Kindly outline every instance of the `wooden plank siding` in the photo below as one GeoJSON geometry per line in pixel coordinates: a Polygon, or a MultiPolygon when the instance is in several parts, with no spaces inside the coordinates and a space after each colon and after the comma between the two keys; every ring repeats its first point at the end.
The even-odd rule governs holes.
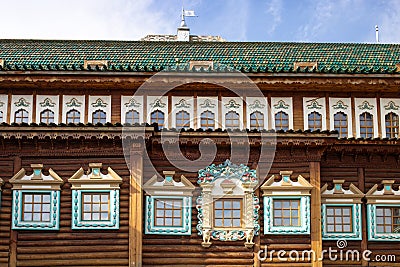
{"type": "MultiPolygon", "coordinates": [[[[39,162],[44,164],[45,172],[51,167],[65,182],[62,186],[60,206],[60,229],[56,231],[31,231],[19,230],[16,244],[17,254],[17,266],[128,266],[129,231],[128,227],[129,171],[123,157],[104,157],[96,158],[90,153],[77,158],[50,157],[22,157],[22,167],[29,169],[31,163],[39,162]],[[120,193],[120,230],[71,230],[71,186],[67,181],[81,166],[87,171],[89,162],[103,162],[103,168],[110,167],[123,178],[120,193]]],[[[12,162],[0,160],[0,168],[6,175],[2,177],[6,182],[3,188],[0,222],[0,267],[8,264],[8,253],[10,244],[11,204],[11,186],[7,181],[13,176],[12,162]]]]}
{"type": "MultiPolygon", "coordinates": [[[[400,165],[393,156],[388,156],[383,162],[383,158],[377,155],[371,156],[364,154],[358,155],[356,162],[354,159],[354,151],[349,155],[342,155],[342,161],[338,155],[331,154],[327,154],[326,160],[322,161],[321,166],[321,185],[327,183],[331,183],[333,179],[342,179],[346,180],[343,187],[347,189],[351,183],[363,190],[363,193],[367,193],[375,184],[380,184],[383,179],[395,179],[394,189],[400,185],[400,165]],[[359,170],[363,171],[364,177],[360,177],[359,170]],[[362,184],[362,178],[366,181],[362,184]]],[[[356,250],[362,253],[363,249],[368,249],[373,253],[369,256],[372,260],[377,255],[395,255],[396,259],[400,259],[400,241],[396,242],[376,242],[364,240],[360,241],[347,241],[347,247],[342,250],[356,250]],[[367,244],[362,246],[362,242],[367,244]]],[[[362,257],[358,260],[344,262],[347,266],[399,266],[389,262],[384,263],[368,262],[362,262],[362,257]]],[[[330,261],[327,254],[325,254],[324,266],[343,266],[344,261],[330,261]]],[[[340,251],[337,247],[336,241],[325,241],[323,243],[323,249],[326,250],[330,248],[340,251]]],[[[366,220],[366,215],[364,212],[361,219],[366,220]]],[[[362,229],[364,233],[368,229],[362,229]]],[[[368,223],[365,223],[366,227],[368,227],[368,223]]],[[[364,206],[366,205],[364,200],[364,206]]]]}

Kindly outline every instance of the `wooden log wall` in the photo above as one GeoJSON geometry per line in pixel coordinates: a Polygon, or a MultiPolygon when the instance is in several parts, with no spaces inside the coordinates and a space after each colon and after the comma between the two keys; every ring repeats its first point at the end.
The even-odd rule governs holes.
{"type": "Polygon", "coordinates": [[[0,266],[28,266],[128,266],[129,248],[129,211],[129,171],[124,158],[120,149],[99,152],[95,153],[89,149],[82,153],[84,147],[77,155],[67,157],[59,155],[64,153],[60,150],[53,151],[52,155],[45,156],[39,152],[26,151],[26,156],[21,151],[21,166],[30,174],[30,163],[43,163],[45,175],[51,167],[65,182],[62,186],[60,205],[60,227],[59,231],[25,230],[11,231],[16,233],[14,241],[10,235],[11,215],[11,203],[12,197],[11,184],[7,181],[19,170],[13,170],[13,161],[9,159],[0,159],[0,168],[5,182],[1,202],[0,227],[0,266]],[[99,162],[103,163],[103,172],[105,173],[108,166],[124,179],[120,187],[120,230],[71,230],[71,185],[66,181],[81,167],[88,171],[88,163],[99,162]]]}
{"type": "MultiPolygon", "coordinates": [[[[351,182],[358,187],[363,193],[367,193],[375,184],[381,184],[381,180],[388,179],[395,180],[394,189],[400,185],[400,165],[396,157],[392,156],[382,157],[379,155],[374,155],[362,153],[357,154],[353,151],[344,154],[332,153],[327,153],[326,157],[321,163],[321,185],[328,183],[332,184],[332,179],[342,179],[347,180],[343,186],[347,189],[351,182]]],[[[398,261],[400,258],[400,241],[396,242],[377,242],[367,241],[367,236],[366,234],[368,225],[366,221],[366,202],[364,198],[363,210],[362,208],[363,227],[362,231],[364,234],[362,241],[347,241],[347,246],[344,250],[356,250],[361,252],[365,250],[369,249],[372,253],[369,257],[374,261],[370,262],[363,261],[361,256],[360,260],[348,261],[345,262],[346,266],[399,266],[392,262],[383,262],[379,263],[374,260],[376,255],[394,255],[398,261]]],[[[324,266],[343,266],[344,261],[330,261],[327,254],[325,254],[324,266]]],[[[336,241],[323,241],[323,249],[328,250],[330,246],[331,248],[340,250],[337,247],[336,241]]]]}

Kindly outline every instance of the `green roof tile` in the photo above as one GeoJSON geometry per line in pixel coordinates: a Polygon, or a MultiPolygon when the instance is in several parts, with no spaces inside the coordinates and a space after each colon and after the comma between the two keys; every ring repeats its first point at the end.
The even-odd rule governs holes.
{"type": "Polygon", "coordinates": [[[109,64],[108,68],[100,70],[117,71],[157,71],[161,68],[175,70],[178,64],[180,70],[187,69],[190,60],[209,60],[214,62],[216,69],[223,70],[227,67],[246,72],[295,72],[374,73],[392,73],[396,68],[396,64],[400,63],[400,44],[367,44],[345,43],[307,43],[273,42],[156,42],[130,41],[103,41],[55,40],[0,40],[0,58],[6,62],[3,70],[83,70],[84,60],[108,60],[109,64]],[[294,69],[294,62],[318,62],[318,69],[294,69]]]}

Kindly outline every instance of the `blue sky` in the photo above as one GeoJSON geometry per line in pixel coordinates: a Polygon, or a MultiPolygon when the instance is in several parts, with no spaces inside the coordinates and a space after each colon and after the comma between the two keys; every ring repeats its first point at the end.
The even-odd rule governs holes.
{"type": "MultiPolygon", "coordinates": [[[[184,0],[185,8],[196,12],[199,17],[186,19],[192,34],[205,35],[219,35],[230,41],[290,41],[313,42],[375,42],[375,24],[379,25],[381,43],[400,43],[400,0],[184,0]]],[[[175,34],[179,23],[182,0],[70,0],[66,1],[46,0],[4,0],[0,2],[3,25],[0,30],[0,38],[64,39],[88,39],[137,40],[148,34],[175,34]]]]}

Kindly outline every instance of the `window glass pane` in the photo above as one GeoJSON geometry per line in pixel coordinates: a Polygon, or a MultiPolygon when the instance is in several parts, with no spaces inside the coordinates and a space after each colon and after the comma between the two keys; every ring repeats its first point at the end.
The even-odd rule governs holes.
{"type": "Polygon", "coordinates": [[[101,215],[101,220],[108,220],[109,218],[108,217],[108,213],[102,212],[101,215]]]}
{"type": "Polygon", "coordinates": [[[222,227],[222,219],[215,219],[214,223],[216,227],[222,227]]]}
{"type": "Polygon", "coordinates": [[[168,226],[172,226],[172,218],[165,218],[165,225],[168,226]]]}
{"type": "Polygon", "coordinates": [[[24,213],[24,215],[23,220],[26,221],[32,221],[32,213],[24,213]]]}
{"type": "Polygon", "coordinates": [[[100,218],[100,214],[98,213],[92,213],[92,220],[99,220],[100,218]]]}

